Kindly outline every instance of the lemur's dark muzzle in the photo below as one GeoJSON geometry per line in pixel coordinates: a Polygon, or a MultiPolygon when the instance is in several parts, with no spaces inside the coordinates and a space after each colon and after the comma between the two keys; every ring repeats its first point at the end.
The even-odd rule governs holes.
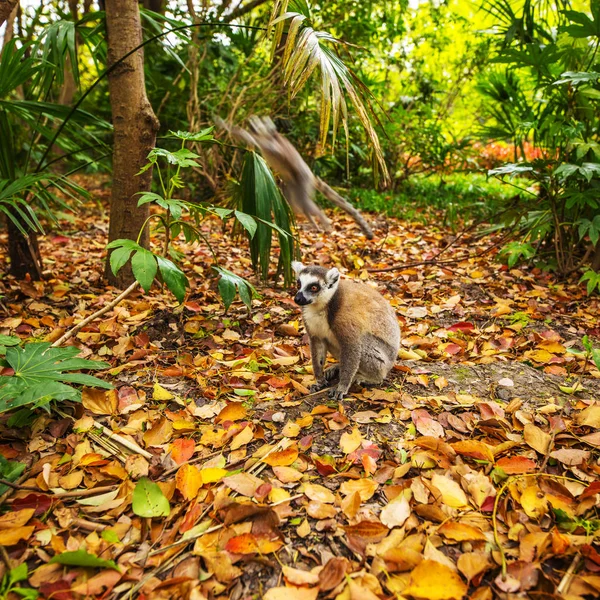
{"type": "Polygon", "coordinates": [[[303,306],[309,304],[310,302],[302,293],[300,290],[295,296],[294,299],[295,303],[299,305],[299,306],[303,306]]]}

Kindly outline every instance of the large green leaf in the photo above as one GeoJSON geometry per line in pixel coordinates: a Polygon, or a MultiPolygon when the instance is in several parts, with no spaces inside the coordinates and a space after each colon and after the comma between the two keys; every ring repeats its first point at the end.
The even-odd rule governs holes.
{"type": "Polygon", "coordinates": [[[46,404],[51,400],[80,400],[81,392],[65,383],[77,383],[109,389],[113,388],[111,384],[93,376],[79,373],[74,373],[70,371],[108,369],[110,364],[76,357],[80,351],[77,347],[52,348],[49,343],[28,343],[23,347],[11,347],[6,349],[6,363],[15,371],[13,376],[0,376],[0,413],[29,404],[40,406],[46,404]]]}
{"type": "Polygon", "coordinates": [[[95,568],[112,569],[120,571],[119,567],[114,561],[101,558],[84,550],[80,549],[81,550],[63,552],[54,556],[49,562],[51,564],[56,563],[64,565],[95,568]]]}
{"type": "Polygon", "coordinates": [[[171,261],[163,257],[157,256],[158,266],[163,280],[169,289],[175,296],[179,302],[183,302],[188,284],[187,276],[171,261]]]}
{"type": "Polygon", "coordinates": [[[157,265],[156,258],[150,251],[140,248],[133,256],[131,261],[133,273],[136,279],[145,291],[149,291],[156,275],[157,271],[157,265]]]}
{"type": "Polygon", "coordinates": [[[134,513],[139,516],[149,518],[167,516],[170,514],[170,507],[169,502],[157,484],[144,477],[139,480],[134,489],[132,497],[132,509],[134,513]]]}
{"type": "MultiPolygon", "coordinates": [[[[10,461],[0,454],[0,478],[10,482],[16,481],[21,474],[25,470],[26,464],[14,461],[10,461]]],[[[0,483],[0,494],[2,494],[9,489],[6,485],[0,483]]]]}

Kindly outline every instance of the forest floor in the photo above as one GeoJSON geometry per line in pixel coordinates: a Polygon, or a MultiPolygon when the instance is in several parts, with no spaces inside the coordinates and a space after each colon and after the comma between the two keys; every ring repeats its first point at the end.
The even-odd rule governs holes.
{"type": "MultiPolygon", "coordinates": [[[[431,600],[511,598],[591,598],[600,595],[600,480],[600,371],[578,351],[585,335],[600,347],[600,299],[586,296],[583,288],[529,267],[509,270],[495,261],[494,238],[455,234],[435,226],[370,215],[377,237],[367,242],[354,224],[336,212],[334,231],[327,235],[301,228],[302,262],[340,267],[345,276],[375,282],[396,309],[404,333],[399,362],[384,388],[356,389],[339,405],[307,391],[312,381],[307,341],[291,289],[261,285],[250,315],[240,302],[225,313],[217,292],[209,247],[180,245],[192,290],[182,306],[160,289],[134,294],[72,339],[84,357],[109,361],[111,369],[99,375],[114,384],[115,390],[84,390],[82,404],[62,403],[56,411],[0,419],[0,455],[27,464],[21,478],[1,496],[5,513],[0,516],[0,598],[8,590],[7,568],[27,564],[20,592],[58,600],[85,598],[263,598],[275,600],[410,598],[431,600]],[[148,511],[168,499],[169,515],[151,518],[132,510],[135,494],[148,511]],[[128,449],[113,441],[97,424],[133,442],[128,449]],[[367,271],[405,264],[393,271],[367,271]]],[[[42,283],[1,279],[0,333],[52,341],[118,294],[102,281],[108,190],[95,178],[89,184],[95,201],[40,240],[46,276],[42,283]]],[[[255,282],[245,244],[223,234],[220,223],[209,219],[204,228],[221,265],[255,282]]]]}

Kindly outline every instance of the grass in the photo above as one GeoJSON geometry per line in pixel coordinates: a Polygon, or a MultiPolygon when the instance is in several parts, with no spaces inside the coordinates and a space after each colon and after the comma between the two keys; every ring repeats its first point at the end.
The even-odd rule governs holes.
{"type": "MultiPolygon", "coordinates": [[[[428,177],[412,177],[402,188],[391,192],[356,188],[350,189],[349,198],[361,211],[383,213],[410,221],[427,222],[436,222],[454,229],[460,227],[466,220],[485,220],[501,210],[519,191],[514,187],[477,173],[453,173],[443,176],[436,175],[428,177]],[[443,221],[439,220],[441,210],[443,221]]],[[[518,185],[527,186],[527,182],[517,182],[518,185]]]]}

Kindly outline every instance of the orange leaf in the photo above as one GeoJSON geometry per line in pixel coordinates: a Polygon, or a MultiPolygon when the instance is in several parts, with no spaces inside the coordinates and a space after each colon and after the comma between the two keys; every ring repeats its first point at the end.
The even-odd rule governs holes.
{"type": "Polygon", "coordinates": [[[118,398],[117,389],[108,390],[104,390],[97,388],[84,388],[82,391],[82,405],[94,414],[101,415],[113,415],[117,413],[118,398]]]}
{"type": "Polygon", "coordinates": [[[298,447],[294,444],[281,451],[277,452],[273,452],[264,458],[262,461],[271,466],[288,466],[295,462],[298,457],[298,447]]]}
{"type": "Polygon", "coordinates": [[[176,476],[176,487],[181,493],[186,500],[193,500],[197,495],[198,491],[202,485],[202,476],[200,470],[193,465],[185,464],[178,469],[176,476]]]}
{"type": "Polygon", "coordinates": [[[438,528],[438,533],[442,535],[446,538],[455,541],[488,540],[484,534],[480,529],[467,524],[455,522],[446,522],[438,528]]]}
{"type": "Polygon", "coordinates": [[[226,421],[237,421],[243,419],[247,413],[246,409],[242,403],[235,402],[231,402],[226,405],[220,412],[215,419],[216,422],[219,423],[226,421]]]}
{"type": "Polygon", "coordinates": [[[178,466],[187,461],[193,456],[195,449],[195,444],[194,440],[186,438],[178,438],[169,446],[171,457],[178,466]]]}
{"type": "Polygon", "coordinates": [[[0,516],[0,530],[7,529],[19,528],[25,525],[34,514],[35,512],[35,508],[24,508],[24,509],[13,511],[0,516]]]}
{"type": "Polygon", "coordinates": [[[32,534],[35,528],[34,526],[23,526],[10,529],[0,530],[0,545],[5,546],[9,546],[17,544],[20,540],[27,540],[32,534]]]}
{"type": "Polygon", "coordinates": [[[458,454],[471,457],[480,460],[484,460],[494,463],[494,455],[492,450],[489,445],[477,440],[464,440],[466,441],[461,441],[451,444],[452,447],[458,454]]]}
{"type": "Polygon", "coordinates": [[[528,473],[536,470],[537,466],[536,462],[524,456],[515,456],[511,457],[505,457],[500,459],[496,462],[496,466],[501,468],[507,475],[528,473]]]}

